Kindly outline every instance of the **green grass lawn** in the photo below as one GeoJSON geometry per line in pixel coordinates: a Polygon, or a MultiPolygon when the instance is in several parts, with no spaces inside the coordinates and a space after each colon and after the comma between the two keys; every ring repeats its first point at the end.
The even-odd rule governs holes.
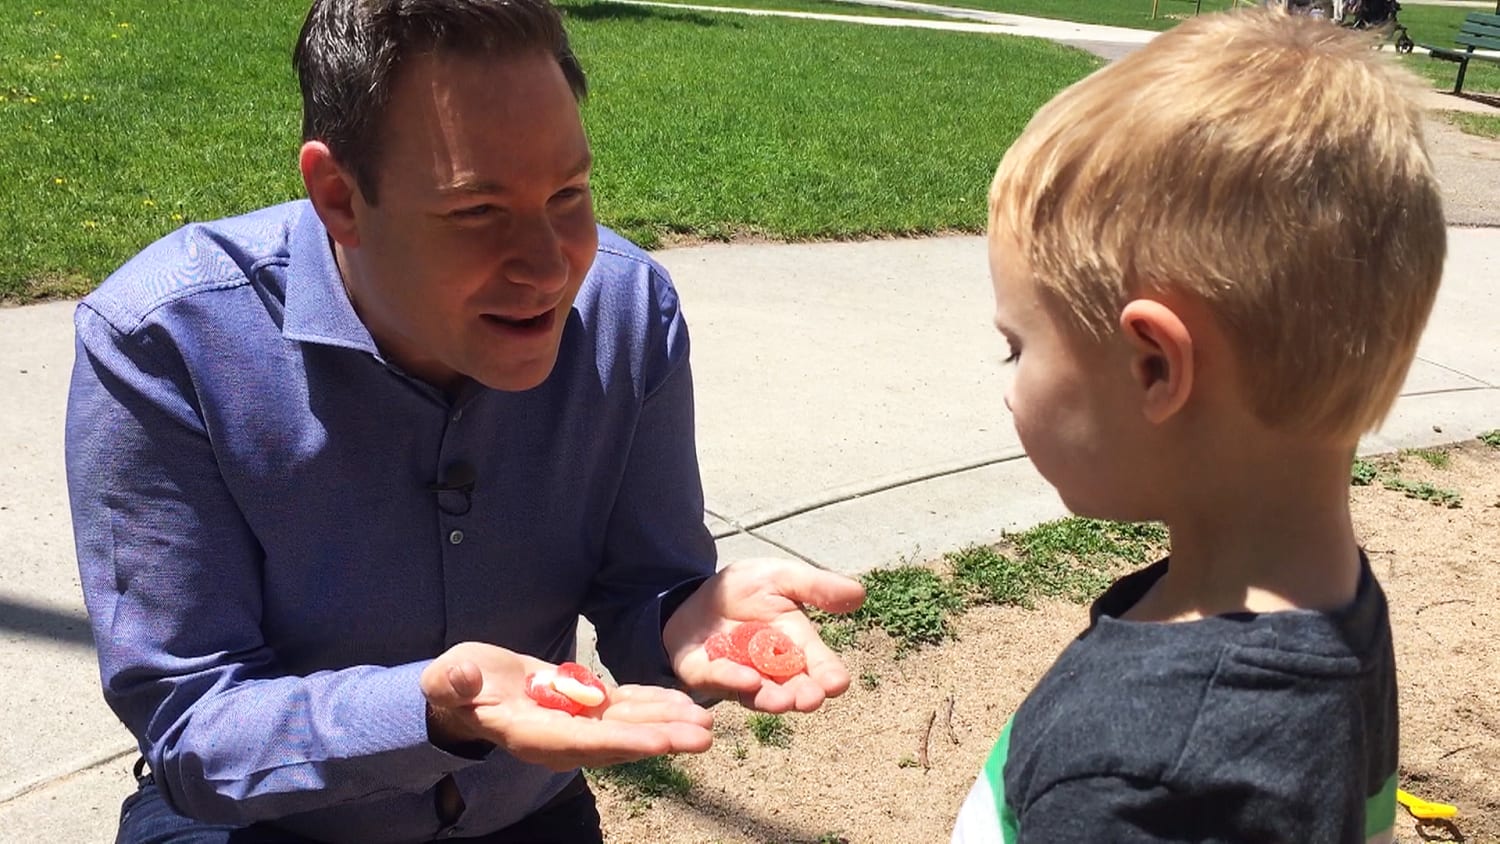
{"type": "Polygon", "coordinates": [[[591,71],[594,90],[584,113],[597,155],[595,193],[601,218],[647,245],[673,231],[712,238],[751,233],[793,239],[980,229],[987,181],[1001,154],[1036,108],[1060,88],[1099,64],[1085,54],[1041,42],[952,33],[885,29],[816,22],[683,13],[598,2],[566,6],[577,47],[591,71]]]}
{"type": "MultiPolygon", "coordinates": [[[[1041,102],[1098,64],[1080,52],[1027,40],[575,2],[565,6],[575,47],[590,73],[593,96],[583,110],[597,158],[596,196],[601,220],[649,246],[672,232],[712,238],[752,232],[787,239],[905,234],[982,227],[986,183],[1001,154],[1041,102]]],[[[300,107],[289,57],[307,0],[243,0],[234,4],[181,0],[36,0],[0,10],[0,160],[7,164],[7,197],[0,214],[11,247],[0,252],[0,302],[84,293],[138,249],[184,222],[233,214],[297,196],[302,192],[295,164],[300,107]]]]}
{"type": "Polygon", "coordinates": [[[197,0],[138,0],[111,4],[89,0],[37,0],[4,4],[0,16],[0,160],[6,163],[6,200],[0,204],[0,221],[9,246],[0,252],[0,300],[84,292],[138,248],[186,220],[208,218],[294,197],[301,190],[295,167],[299,103],[287,57],[307,4],[296,0],[208,3],[197,0]]]}
{"type": "Polygon", "coordinates": [[[1486,138],[1500,140],[1500,109],[1494,114],[1477,114],[1464,112],[1450,111],[1441,112],[1443,119],[1466,133],[1486,138]]]}

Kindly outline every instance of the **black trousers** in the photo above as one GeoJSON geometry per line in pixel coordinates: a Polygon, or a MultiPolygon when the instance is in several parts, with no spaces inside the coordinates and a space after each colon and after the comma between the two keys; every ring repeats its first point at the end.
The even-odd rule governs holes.
{"type": "MultiPolygon", "coordinates": [[[[139,789],[124,801],[116,844],[317,844],[311,840],[297,837],[259,823],[250,827],[233,827],[206,823],[188,818],[173,810],[150,775],[139,776],[139,789]]],[[[470,838],[445,838],[441,841],[471,844],[602,844],[600,821],[594,797],[580,773],[577,778],[544,807],[516,824],[493,833],[470,838]]]]}

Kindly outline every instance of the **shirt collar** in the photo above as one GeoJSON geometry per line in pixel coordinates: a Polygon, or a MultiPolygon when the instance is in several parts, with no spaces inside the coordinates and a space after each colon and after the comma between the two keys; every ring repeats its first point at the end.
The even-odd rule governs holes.
{"type": "Polygon", "coordinates": [[[365,351],[378,356],[378,350],[368,330],[354,311],[344,286],[326,229],[310,202],[303,200],[301,212],[294,223],[289,236],[283,335],[292,340],[338,346],[365,351]]]}

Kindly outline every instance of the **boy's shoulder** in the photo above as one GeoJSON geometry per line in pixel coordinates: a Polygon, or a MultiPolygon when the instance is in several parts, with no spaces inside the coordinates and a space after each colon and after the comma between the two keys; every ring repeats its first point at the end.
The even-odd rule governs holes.
{"type": "MultiPolygon", "coordinates": [[[[1127,622],[1119,618],[1166,570],[1166,560],[1120,580],[1095,604],[1093,624],[1067,647],[1014,716],[1004,770],[1006,800],[1020,813],[1066,784],[1129,783],[1136,790],[1131,799],[1200,810],[1221,795],[1225,806],[1294,808],[1318,800],[1360,805],[1395,770],[1396,726],[1394,662],[1385,597],[1367,568],[1356,602],[1335,613],[1293,612],[1220,616],[1190,623],[1162,624],[1127,622]],[[1350,777],[1330,776],[1330,771],[1349,771],[1350,777]]],[[[1108,786],[1100,794],[1128,795],[1132,790],[1108,786]]]]}

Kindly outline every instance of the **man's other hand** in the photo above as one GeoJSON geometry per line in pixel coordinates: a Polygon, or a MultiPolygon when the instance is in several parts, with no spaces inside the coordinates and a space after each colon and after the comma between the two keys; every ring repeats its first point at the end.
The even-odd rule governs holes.
{"type": "Polygon", "coordinates": [[[832,613],[850,613],[864,603],[865,591],[860,582],[791,559],[770,558],[736,561],[702,584],[673,614],[663,629],[663,641],[676,674],[693,693],[737,697],[745,707],[768,712],[814,711],[828,698],[842,694],[850,684],[850,675],[836,654],[824,644],[816,628],[801,610],[807,604],[832,613]],[[750,621],[770,622],[806,653],[806,671],[779,683],[766,678],[753,668],[726,659],[710,660],[703,646],[710,635],[750,621]]]}

